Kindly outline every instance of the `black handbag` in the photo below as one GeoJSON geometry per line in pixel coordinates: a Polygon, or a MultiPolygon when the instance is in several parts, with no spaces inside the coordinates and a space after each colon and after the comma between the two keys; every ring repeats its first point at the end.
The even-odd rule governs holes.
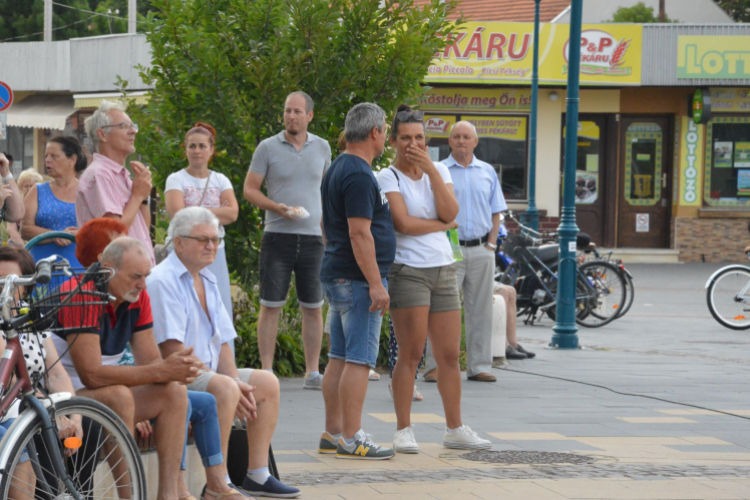
{"type": "MultiPolygon", "coordinates": [[[[228,450],[227,465],[228,473],[233,484],[241,486],[247,473],[248,467],[248,450],[247,433],[245,428],[236,426],[231,429],[228,450]]],[[[280,478],[271,445],[269,449],[268,465],[270,474],[280,481],[280,478]]]]}

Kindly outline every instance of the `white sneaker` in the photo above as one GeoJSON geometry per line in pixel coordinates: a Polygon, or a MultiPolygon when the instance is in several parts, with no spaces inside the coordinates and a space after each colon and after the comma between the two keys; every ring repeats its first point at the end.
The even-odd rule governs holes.
{"type": "Polygon", "coordinates": [[[463,425],[450,434],[447,429],[444,436],[443,445],[444,447],[452,449],[474,450],[481,449],[488,449],[492,446],[490,441],[480,438],[471,428],[466,425],[463,425]]]}
{"type": "Polygon", "coordinates": [[[314,376],[308,373],[305,376],[303,384],[303,389],[316,390],[322,390],[322,386],[323,376],[319,374],[314,376]]]}
{"type": "Polygon", "coordinates": [[[417,443],[413,432],[413,428],[411,426],[400,430],[397,430],[394,437],[394,450],[399,453],[414,454],[418,453],[419,447],[417,443]]]}

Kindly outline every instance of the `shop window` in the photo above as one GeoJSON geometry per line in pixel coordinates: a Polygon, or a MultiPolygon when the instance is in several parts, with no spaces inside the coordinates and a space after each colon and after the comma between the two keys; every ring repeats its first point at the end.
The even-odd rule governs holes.
{"type": "MultiPolygon", "coordinates": [[[[576,180],[575,201],[576,205],[592,205],[598,200],[601,187],[599,170],[601,149],[600,128],[595,121],[582,121],[578,122],[577,145],[576,180]]],[[[565,136],[566,130],[563,126],[563,140],[565,136]]]]}
{"type": "Polygon", "coordinates": [[[663,131],[658,124],[652,122],[632,123],[626,131],[625,174],[625,198],[630,205],[639,206],[646,206],[655,205],[661,198],[662,181],[663,131]]]}
{"type": "Polygon", "coordinates": [[[431,157],[436,161],[441,161],[447,158],[451,152],[448,141],[450,127],[457,121],[464,120],[473,123],[477,129],[479,142],[474,151],[475,157],[493,166],[497,173],[505,198],[509,200],[525,200],[527,196],[527,158],[528,146],[527,137],[528,121],[526,116],[505,116],[434,115],[426,117],[426,127],[429,138],[428,145],[431,157]]]}
{"type": "Polygon", "coordinates": [[[704,200],[710,206],[750,206],[750,118],[744,117],[716,117],[706,126],[706,155],[705,159],[704,200]]]}

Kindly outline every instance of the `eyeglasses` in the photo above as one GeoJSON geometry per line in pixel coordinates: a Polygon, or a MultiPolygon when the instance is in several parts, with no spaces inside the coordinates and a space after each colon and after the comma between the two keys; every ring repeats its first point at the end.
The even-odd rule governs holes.
{"type": "Polygon", "coordinates": [[[413,111],[404,110],[397,112],[396,117],[398,121],[405,122],[412,118],[417,121],[422,121],[424,117],[424,113],[421,111],[413,111]]]}
{"type": "Polygon", "coordinates": [[[218,237],[204,237],[182,236],[178,237],[194,240],[198,242],[204,246],[208,246],[209,242],[213,244],[217,248],[222,242],[224,238],[218,237]]]}
{"type": "Polygon", "coordinates": [[[132,128],[136,133],[140,130],[137,124],[130,122],[123,122],[118,124],[108,125],[101,127],[102,128],[109,128],[116,127],[126,131],[128,131],[132,128]]]}

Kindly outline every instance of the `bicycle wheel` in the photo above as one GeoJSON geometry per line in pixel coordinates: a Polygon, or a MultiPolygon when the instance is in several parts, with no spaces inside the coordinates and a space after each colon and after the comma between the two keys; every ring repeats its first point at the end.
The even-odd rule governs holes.
{"type": "Polygon", "coordinates": [[[716,275],[710,284],[707,293],[707,302],[709,310],[715,319],[721,324],[730,329],[739,330],[750,329],[750,269],[743,266],[732,266],[724,269],[716,275]]]}
{"type": "MultiPolygon", "coordinates": [[[[550,266],[550,269],[555,273],[555,277],[551,277],[546,275],[542,278],[553,297],[548,297],[543,305],[545,313],[552,321],[556,321],[556,303],[557,284],[558,280],[557,275],[557,266],[550,266]]],[[[581,276],[577,274],[576,287],[576,295],[575,306],[576,322],[579,323],[580,319],[589,315],[588,305],[585,298],[587,294],[588,287],[583,283],[581,276]]]]}
{"type": "Polygon", "coordinates": [[[626,299],[625,280],[617,267],[607,262],[601,261],[591,261],[579,266],[579,280],[587,279],[588,285],[584,284],[585,292],[584,299],[587,307],[588,315],[577,315],[577,323],[584,327],[595,328],[603,326],[618,318],[626,299]]]}
{"type": "MultiPolygon", "coordinates": [[[[147,499],[145,474],[136,443],[120,418],[106,406],[86,398],[74,397],[54,405],[54,423],[74,415],[82,415],[83,445],[70,457],[64,459],[64,465],[82,499],[147,499]]],[[[0,482],[0,498],[12,500],[32,498],[42,500],[72,499],[62,481],[57,478],[50,460],[48,451],[50,446],[57,446],[64,451],[62,442],[49,443],[44,440],[41,433],[42,421],[38,416],[34,416],[25,427],[13,430],[18,436],[7,442],[12,446],[8,461],[1,466],[4,473],[0,482]],[[24,452],[28,452],[29,461],[23,462],[24,452]]]]}
{"type": "Polygon", "coordinates": [[[619,317],[623,317],[630,309],[634,301],[634,286],[633,281],[629,274],[621,270],[621,273],[625,281],[626,293],[626,297],[624,305],[622,309],[619,314],[619,317]]]}

